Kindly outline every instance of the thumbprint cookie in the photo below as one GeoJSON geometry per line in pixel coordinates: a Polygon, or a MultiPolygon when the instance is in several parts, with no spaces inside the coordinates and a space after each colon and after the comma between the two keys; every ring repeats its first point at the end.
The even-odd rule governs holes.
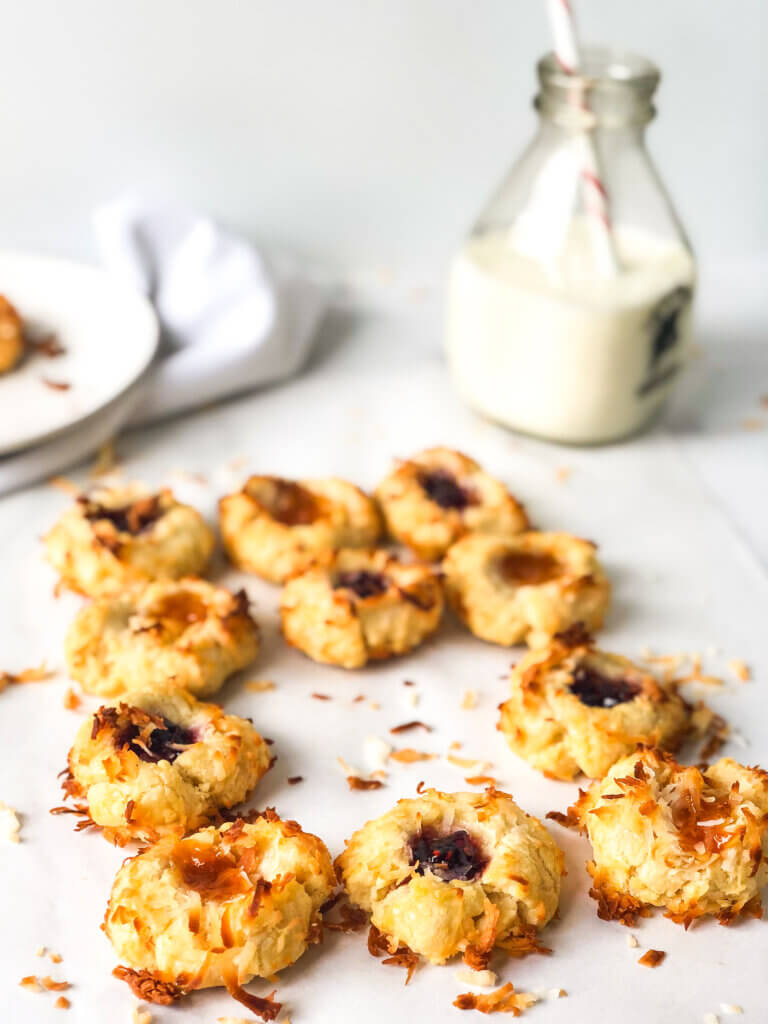
{"type": "Polygon", "coordinates": [[[499,727],[513,751],[547,776],[570,781],[581,772],[591,778],[602,778],[615,762],[631,753],[639,743],[676,750],[692,728],[692,708],[683,700],[672,683],[665,684],[624,657],[595,649],[587,639],[572,646],[566,633],[544,650],[531,652],[511,670],[511,697],[500,706],[499,727]]]}
{"type": "Polygon", "coordinates": [[[0,295],[0,375],[12,369],[20,360],[25,347],[22,319],[15,308],[4,296],[0,295]]]}
{"type": "Polygon", "coordinates": [[[45,536],[47,559],[60,574],[63,582],[72,589],[91,597],[118,592],[128,584],[156,579],[176,579],[199,574],[205,569],[214,548],[214,535],[196,509],[178,502],[169,488],[149,495],[136,487],[106,488],[79,497],[45,536]]]}
{"type": "Polygon", "coordinates": [[[224,985],[232,995],[266,1019],[273,1019],[281,1004],[247,993],[242,987],[255,977],[267,978],[296,961],[311,943],[322,940],[321,909],[337,887],[331,858],[321,839],[303,831],[295,821],[281,820],[271,809],[255,819],[206,828],[181,839],[166,837],[122,865],[114,882],[103,926],[122,965],[113,973],[128,983],[140,999],[167,1004],[193,990],[224,985]]]}
{"type": "Polygon", "coordinates": [[[81,726],[68,757],[68,776],[63,787],[70,796],[85,799],[89,816],[110,840],[121,845],[133,838],[152,842],[163,836],[180,835],[217,819],[219,812],[245,800],[272,763],[268,745],[247,720],[226,714],[217,705],[201,703],[180,691],[164,693],[131,694],[131,702],[102,707],[81,726]]]}
{"type": "Polygon", "coordinates": [[[284,638],[315,661],[358,669],[371,660],[379,660],[404,653],[421,644],[438,626],[443,610],[442,586],[437,576],[429,566],[401,562],[384,550],[371,551],[350,549],[343,551],[285,584],[281,598],[280,609],[284,638]]]}
{"type": "Polygon", "coordinates": [[[652,907],[664,907],[668,918],[687,926],[700,916],[714,915],[725,925],[740,915],[761,916],[760,890],[768,881],[768,773],[760,769],[745,767],[726,757],[705,768],[679,765],[670,754],[645,747],[615,764],[604,779],[592,785],[569,811],[569,818],[587,832],[593,849],[593,860],[586,865],[594,883],[590,894],[598,903],[598,915],[604,919],[618,919],[628,926],[652,907]]]}
{"type": "Polygon", "coordinates": [[[112,697],[136,691],[152,689],[155,684],[166,690],[170,683],[200,697],[211,694],[220,688],[228,676],[252,662],[259,650],[259,630],[249,613],[248,600],[243,590],[235,594],[200,579],[189,578],[179,581],[159,581],[131,586],[118,594],[95,599],[81,610],[70,627],[66,640],[66,654],[70,674],[89,693],[112,697]]]}
{"type": "Polygon", "coordinates": [[[353,484],[335,478],[295,481],[268,476],[251,476],[240,492],[226,496],[219,501],[220,526],[225,548],[234,565],[274,582],[283,582],[290,576],[307,570],[317,557],[340,548],[364,547],[375,544],[381,533],[380,516],[373,500],[353,484]]]}
{"type": "Polygon", "coordinates": [[[564,856],[544,826],[536,819],[522,811],[508,794],[490,788],[484,793],[444,793],[428,788],[417,798],[400,800],[389,812],[367,823],[353,835],[335,864],[352,902],[371,914],[372,923],[389,941],[390,949],[405,947],[435,963],[442,963],[460,952],[472,967],[485,966],[493,947],[518,938],[532,939],[557,911],[564,856]]]}
{"type": "Polygon", "coordinates": [[[420,557],[430,561],[440,558],[455,541],[469,533],[490,533],[504,536],[517,534],[528,526],[527,517],[521,504],[510,494],[502,483],[484,472],[474,460],[456,451],[444,448],[432,448],[400,463],[380,484],[376,491],[390,535],[410,548],[420,557]]]}
{"type": "Polygon", "coordinates": [[[560,533],[527,532],[511,538],[473,535],[458,541],[449,551],[442,565],[447,599],[460,619],[481,639],[506,646],[525,642],[531,647],[542,647],[557,633],[579,622],[591,631],[601,626],[610,601],[610,585],[595,556],[595,547],[591,542],[560,533]]]}

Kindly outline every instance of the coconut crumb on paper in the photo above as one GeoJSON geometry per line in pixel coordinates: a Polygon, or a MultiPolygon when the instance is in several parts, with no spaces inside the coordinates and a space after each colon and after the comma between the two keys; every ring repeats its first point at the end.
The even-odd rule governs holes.
{"type": "Polygon", "coordinates": [[[743,1009],[739,1004],[720,1003],[720,1010],[724,1015],[733,1016],[743,1014],[743,1009]]]}
{"type": "Polygon", "coordinates": [[[630,933],[626,937],[627,944],[629,948],[639,948],[639,943],[635,935],[630,933]]]}
{"type": "Polygon", "coordinates": [[[391,752],[390,759],[401,763],[413,763],[436,759],[439,755],[432,753],[420,751],[413,748],[401,748],[391,752]]]}
{"type": "Polygon", "coordinates": [[[385,772],[387,767],[387,761],[393,749],[392,746],[383,739],[375,735],[370,735],[365,738],[363,746],[363,758],[369,770],[385,772]]]}
{"type": "Polygon", "coordinates": [[[473,689],[469,689],[464,692],[460,705],[462,709],[468,710],[476,708],[479,702],[479,699],[477,691],[473,689]]]}
{"type": "Polygon", "coordinates": [[[456,979],[463,984],[468,984],[480,987],[487,987],[491,988],[496,985],[498,981],[498,977],[495,972],[487,969],[483,970],[473,970],[467,967],[463,967],[455,972],[456,979]]]}
{"type": "MultiPolygon", "coordinates": [[[[152,1024],[152,1017],[151,1012],[140,1004],[137,1004],[133,1007],[131,1019],[131,1024],[152,1024]]],[[[225,1018],[219,1018],[219,1020],[223,1020],[225,1018]]]]}
{"type": "Polygon", "coordinates": [[[512,983],[506,983],[504,986],[488,994],[462,993],[454,1000],[453,1005],[462,1010],[477,1010],[482,1013],[511,1013],[518,1016],[539,1001],[537,996],[529,992],[516,992],[512,983]]]}
{"type": "Polygon", "coordinates": [[[712,1013],[705,1013],[702,1019],[702,1024],[720,1024],[719,1019],[716,1014],[712,1013]]]}
{"type": "Polygon", "coordinates": [[[20,843],[20,830],[21,824],[17,812],[11,807],[0,801],[0,839],[14,843],[20,843]]]}
{"type": "Polygon", "coordinates": [[[746,682],[751,679],[751,671],[745,660],[738,658],[733,658],[728,661],[727,668],[739,681],[746,682]]]}
{"type": "Polygon", "coordinates": [[[71,687],[69,687],[66,692],[63,701],[63,705],[66,710],[76,710],[82,705],[82,700],[79,694],[71,687]]]}
{"type": "Polygon", "coordinates": [[[271,691],[276,689],[276,685],[274,681],[267,679],[258,679],[246,682],[244,688],[250,692],[264,692],[271,691]]]}
{"type": "Polygon", "coordinates": [[[10,685],[15,684],[23,684],[47,680],[51,678],[55,675],[54,671],[48,669],[44,661],[42,664],[36,667],[25,669],[17,673],[11,673],[0,670],[0,694],[10,685]]]}

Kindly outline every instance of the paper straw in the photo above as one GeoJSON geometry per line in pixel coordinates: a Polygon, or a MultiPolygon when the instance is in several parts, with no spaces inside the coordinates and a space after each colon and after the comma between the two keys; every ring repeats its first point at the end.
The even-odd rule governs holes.
{"type": "MultiPolygon", "coordinates": [[[[591,131],[586,130],[580,137],[581,157],[581,182],[584,205],[591,230],[598,268],[606,276],[615,276],[619,271],[619,264],[612,227],[609,196],[601,173],[594,139],[591,131]]],[[[581,72],[582,64],[574,16],[570,0],[547,0],[547,6],[554,42],[555,59],[566,74],[577,75],[581,72]]]]}

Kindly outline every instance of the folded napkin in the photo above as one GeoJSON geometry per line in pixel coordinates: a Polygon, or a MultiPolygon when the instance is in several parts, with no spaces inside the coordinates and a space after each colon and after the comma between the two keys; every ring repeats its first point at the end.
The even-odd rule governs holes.
{"type": "Polygon", "coordinates": [[[153,302],[162,330],[159,354],[146,376],[113,404],[81,425],[33,448],[0,459],[0,494],[61,470],[87,456],[125,425],[137,425],[201,406],[228,395],[273,383],[294,374],[306,359],[327,301],[327,289],[279,261],[268,262],[252,244],[199,214],[128,195],[97,209],[93,217],[97,249],[106,268],[147,296],[153,302]]]}

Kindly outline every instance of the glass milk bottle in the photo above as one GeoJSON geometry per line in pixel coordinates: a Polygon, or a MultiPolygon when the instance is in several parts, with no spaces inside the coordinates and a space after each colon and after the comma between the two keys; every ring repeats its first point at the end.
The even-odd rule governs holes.
{"type": "Polygon", "coordinates": [[[692,253],[663,186],[645,148],[644,129],[655,113],[651,100],[659,80],[659,69],[638,55],[600,48],[585,48],[582,74],[565,74],[551,54],[539,61],[540,92],[535,104],[541,118],[537,134],[477,222],[453,263],[447,294],[446,347],[453,378],[464,399],[479,412],[514,429],[562,442],[585,444],[615,440],[639,429],[658,411],[685,362],[690,341],[695,268],[692,253]],[[608,198],[607,211],[595,206],[584,148],[588,146],[608,198]],[[606,266],[605,242],[612,250],[613,266],[606,266]]]}

